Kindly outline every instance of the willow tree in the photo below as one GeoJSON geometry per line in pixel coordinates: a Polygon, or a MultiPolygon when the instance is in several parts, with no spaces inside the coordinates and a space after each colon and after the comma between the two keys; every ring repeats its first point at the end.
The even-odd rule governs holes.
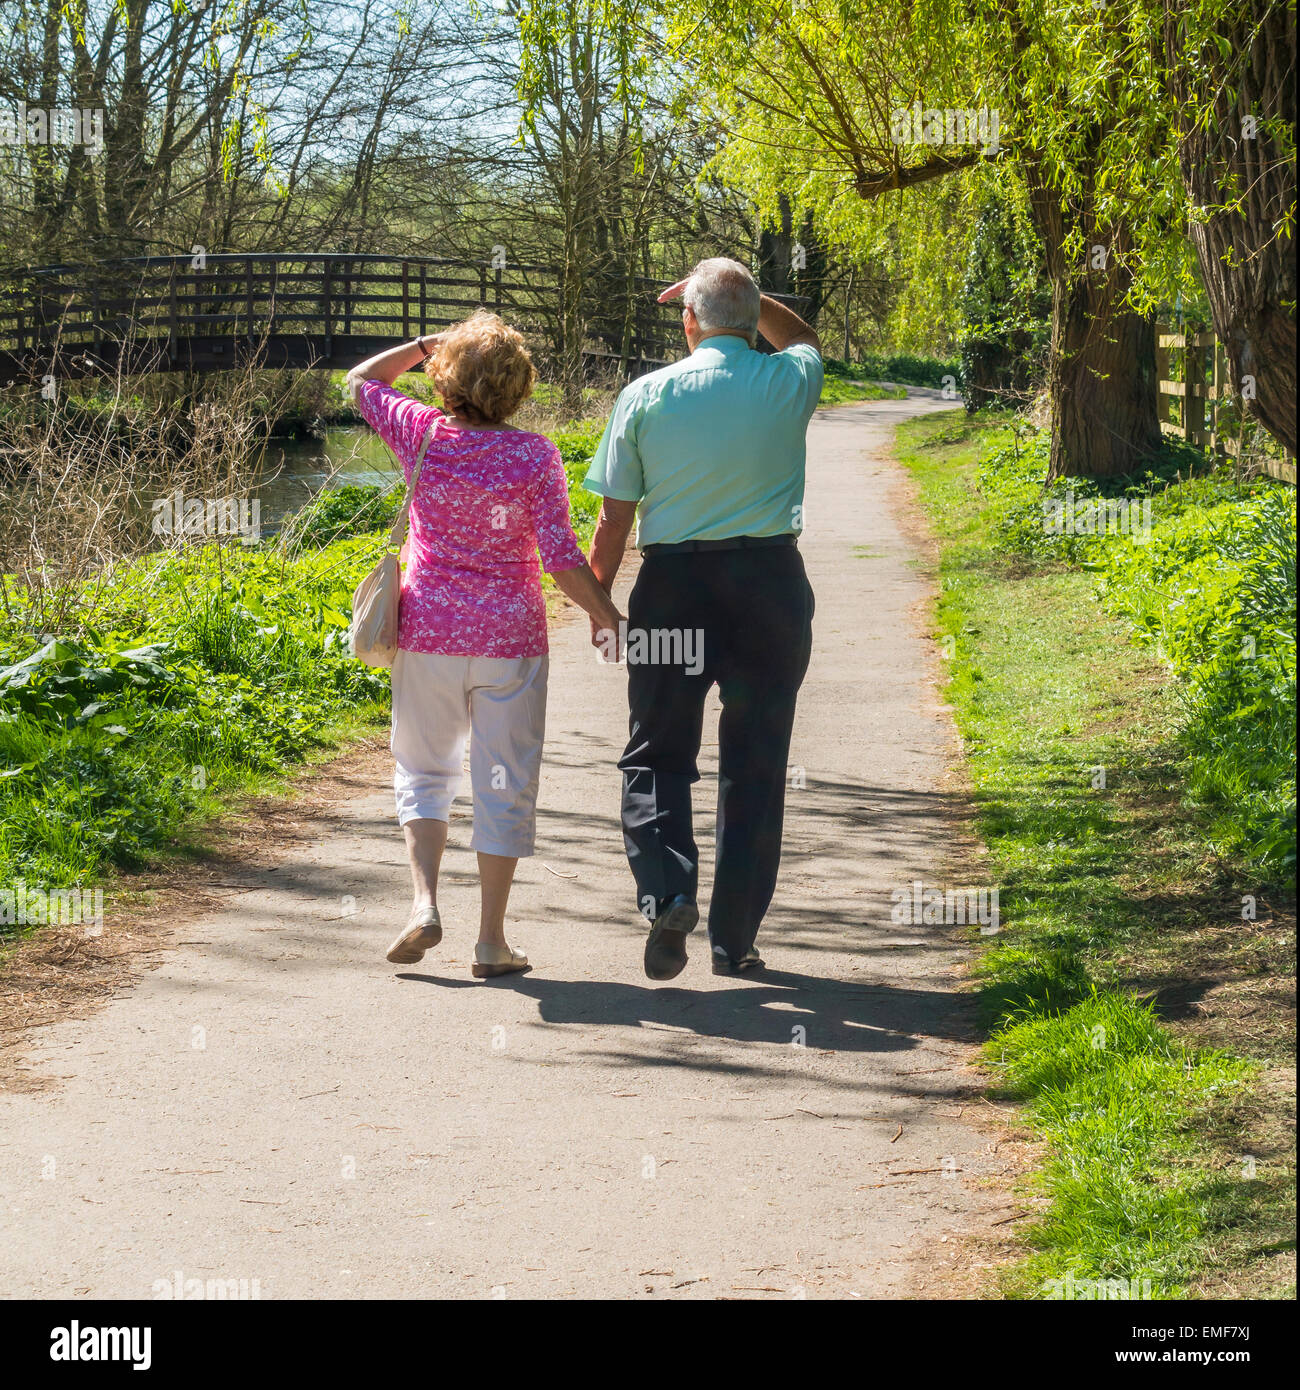
{"type": "Polygon", "coordinates": [[[1294,240],[1296,189],[1296,12],[1293,0],[1219,0],[1195,7],[1164,0],[1164,83],[1174,103],[1180,169],[1195,213],[1190,230],[1217,333],[1226,348],[1235,385],[1252,413],[1294,454],[1297,449],[1296,408],[1296,262],[1294,240]]]}
{"type": "MultiPolygon", "coordinates": [[[[1239,108],[1233,38],[1255,52],[1270,29],[1247,4],[1235,16],[1225,0],[1139,0],[1121,6],[1083,0],[919,0],[908,8],[878,0],[672,0],[604,0],[632,44],[658,53],[684,104],[725,125],[730,141],[723,167],[774,217],[784,197],[839,232],[882,221],[872,202],[979,165],[1024,186],[1054,287],[1050,370],[1053,474],[1121,475],[1141,466],[1159,444],[1153,310],[1192,282],[1188,231],[1207,207],[1195,190],[1195,142],[1186,139],[1189,124],[1211,129],[1219,82],[1239,108]],[[998,118],[996,130],[962,141],[965,111],[998,118]],[[1183,52],[1201,55],[1202,74],[1181,90],[1183,52]],[[900,113],[916,112],[900,132],[900,113]]],[[[1287,219],[1285,195],[1257,200],[1247,211],[1250,229],[1218,252],[1214,274],[1240,287],[1242,267],[1223,251],[1270,243],[1287,219]]],[[[1275,311],[1287,318],[1285,274],[1263,270],[1273,309],[1242,293],[1243,316],[1258,322],[1275,311]]],[[[1213,167],[1211,208],[1240,201],[1213,167]]],[[[1259,86],[1272,92],[1287,68],[1284,34],[1281,60],[1260,74],[1259,86]]],[[[1210,141],[1224,164],[1233,129],[1221,121],[1210,141]]],[[[1285,340],[1285,321],[1267,339],[1285,340]]],[[[907,206],[890,198],[889,217],[907,206]]]]}
{"type": "MultiPolygon", "coordinates": [[[[982,171],[972,187],[997,183],[1000,196],[1026,199],[1052,284],[1052,328],[1047,377],[1052,410],[1052,475],[1115,476],[1141,468],[1159,446],[1153,315],[1134,295],[1133,234],[1125,208],[1099,198],[1109,176],[1116,95],[1125,77],[1118,57],[1102,47],[1080,50],[1080,36],[1096,23],[1096,8],[1016,0],[991,5],[937,0],[908,10],[867,0],[817,0],[811,5],[770,4],[756,33],[735,32],[731,66],[710,60],[734,85],[728,113],[735,122],[733,172],[759,171],[753,183],[762,191],[775,181],[821,203],[834,222],[854,220],[852,201],[872,200],[974,167],[982,171]]],[[[889,214],[906,218],[906,201],[889,198],[889,214]]]]}
{"type": "Polygon", "coordinates": [[[720,166],[775,217],[785,197],[801,212],[811,210],[829,235],[851,240],[908,217],[907,191],[978,167],[1026,187],[1053,281],[1054,321],[1050,368],[1054,473],[1096,476],[1132,472],[1158,447],[1153,325],[1127,301],[1131,280],[1126,226],[1097,216],[1094,193],[1105,166],[1105,109],[1086,99],[1096,78],[1070,57],[1075,35],[1062,7],[1028,0],[992,6],[953,0],[921,0],[907,8],[887,0],[758,0],[738,5],[706,0],[676,0],[655,10],[647,0],[608,0],[623,13],[626,31],[667,58],[681,104],[720,124],[730,138],[720,166]]]}
{"type": "MultiPolygon", "coordinates": [[[[1295,450],[1295,85],[1296,40],[1294,0],[1133,0],[1123,5],[1096,5],[1077,0],[1072,5],[1046,6],[1068,20],[1073,42],[1049,69],[1030,61],[1015,89],[1035,103],[1037,142],[1058,171],[1085,167],[1090,142],[1101,132],[1088,199],[1096,222],[1123,230],[1113,242],[1132,308],[1143,313],[1204,294],[1217,335],[1226,346],[1233,384],[1250,411],[1286,446],[1295,450]],[[1052,70],[1064,74],[1072,99],[1068,106],[1050,97],[1061,79],[1052,70]]],[[[1009,33],[1034,49],[1044,47],[1042,16],[1033,30],[1017,18],[1024,7],[1004,0],[1001,11],[1009,33]]]]}
{"type": "Polygon", "coordinates": [[[1171,268],[1160,255],[1171,219],[1187,229],[1216,334],[1227,350],[1233,387],[1248,412],[1293,453],[1296,449],[1296,265],[1294,239],[1296,192],[1296,16],[1294,0],[1133,0],[1116,23],[1094,29],[1093,41],[1112,48],[1129,77],[1122,104],[1127,147],[1117,148],[1107,201],[1136,208],[1140,282],[1154,302],[1174,288],[1171,268]],[[1176,207],[1151,196],[1148,152],[1155,148],[1176,177],[1176,207]]]}
{"type": "MultiPolygon", "coordinates": [[[[1052,289],[1052,331],[1047,384],[1052,407],[1051,476],[1108,477],[1136,472],[1160,448],[1154,316],[1135,296],[1134,234],[1130,208],[1102,196],[1113,171],[1127,76],[1122,57],[1105,44],[1088,44],[1088,34],[1111,23],[1106,6],[1041,4],[1028,0],[1002,0],[982,21],[986,49],[1002,58],[1002,78],[985,87],[1012,116],[1017,161],[1028,189],[1031,214],[1047,260],[1052,289]]],[[[1153,182],[1163,177],[1155,147],[1147,171],[1153,182]]]]}

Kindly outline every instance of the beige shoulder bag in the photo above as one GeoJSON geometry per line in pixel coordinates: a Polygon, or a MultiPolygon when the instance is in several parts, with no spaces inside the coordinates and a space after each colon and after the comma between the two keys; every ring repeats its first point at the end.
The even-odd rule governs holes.
{"type": "Polygon", "coordinates": [[[390,530],[386,552],[374,569],[363,579],[354,592],[350,633],[350,649],[352,654],[368,666],[383,668],[391,667],[397,654],[401,584],[400,551],[405,542],[412,503],[427,450],[436,433],[438,422],[435,418],[418,452],[410,483],[406,490],[404,500],[390,530]]]}

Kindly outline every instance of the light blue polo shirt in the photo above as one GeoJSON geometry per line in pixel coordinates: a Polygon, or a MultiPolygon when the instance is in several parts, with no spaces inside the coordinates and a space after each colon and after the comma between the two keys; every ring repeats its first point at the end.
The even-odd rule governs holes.
{"type": "Polygon", "coordinates": [[[824,370],[819,352],[805,343],[771,355],[752,349],[741,336],[721,335],[705,339],[690,356],[633,381],[621,391],[583,484],[588,490],[609,498],[639,502],[636,545],[796,533],[802,529],[806,428],[821,395],[824,370]]]}

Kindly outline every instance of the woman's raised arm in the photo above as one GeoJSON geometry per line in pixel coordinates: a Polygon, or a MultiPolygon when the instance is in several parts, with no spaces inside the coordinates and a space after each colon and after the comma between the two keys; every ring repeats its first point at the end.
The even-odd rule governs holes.
{"type": "Polygon", "coordinates": [[[429,334],[385,350],[366,359],[348,371],[346,380],[351,393],[355,398],[356,384],[366,380],[375,380],[389,386],[393,385],[397,377],[423,363],[432,354],[443,334],[429,334]]]}

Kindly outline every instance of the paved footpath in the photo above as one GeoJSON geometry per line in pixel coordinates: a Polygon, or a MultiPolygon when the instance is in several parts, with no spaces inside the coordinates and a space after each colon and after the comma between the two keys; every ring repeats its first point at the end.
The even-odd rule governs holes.
{"type": "MultiPolygon", "coordinates": [[[[817,596],[815,652],[796,723],[783,878],[760,940],[770,970],[758,980],[712,977],[702,928],[679,980],[655,986],[641,974],[641,935],[619,835],[617,756],[625,735],[625,670],[598,665],[583,622],[567,621],[555,635],[537,858],[521,865],[508,931],[534,964],[530,975],[480,983],[469,976],[477,893],[460,802],[445,863],[444,944],[415,968],[391,968],[382,953],[407,907],[408,882],[383,757],[375,755],[368,793],[336,807],[314,842],[295,848],[220,911],[187,924],[158,966],[92,1016],[39,1030],[27,1063],[58,1078],[35,1093],[0,1095],[0,1296],[152,1297],[174,1279],[244,1280],[264,1298],[488,1297],[889,1298],[917,1290],[942,1297],[950,1253],[964,1234],[988,1226],[993,1199],[980,1179],[998,1169],[990,1138],[958,1113],[973,1084],[971,1007],[959,992],[960,952],[940,930],[891,922],[891,889],[940,878],[950,822],[942,811],[951,737],[932,696],[932,653],[917,624],[927,588],[891,500],[898,469],[885,457],[895,420],[947,404],[920,390],[909,398],[820,411],[810,429],[806,558],[817,596]]],[[[706,854],[712,825],[715,719],[695,803],[706,854]]]]}

